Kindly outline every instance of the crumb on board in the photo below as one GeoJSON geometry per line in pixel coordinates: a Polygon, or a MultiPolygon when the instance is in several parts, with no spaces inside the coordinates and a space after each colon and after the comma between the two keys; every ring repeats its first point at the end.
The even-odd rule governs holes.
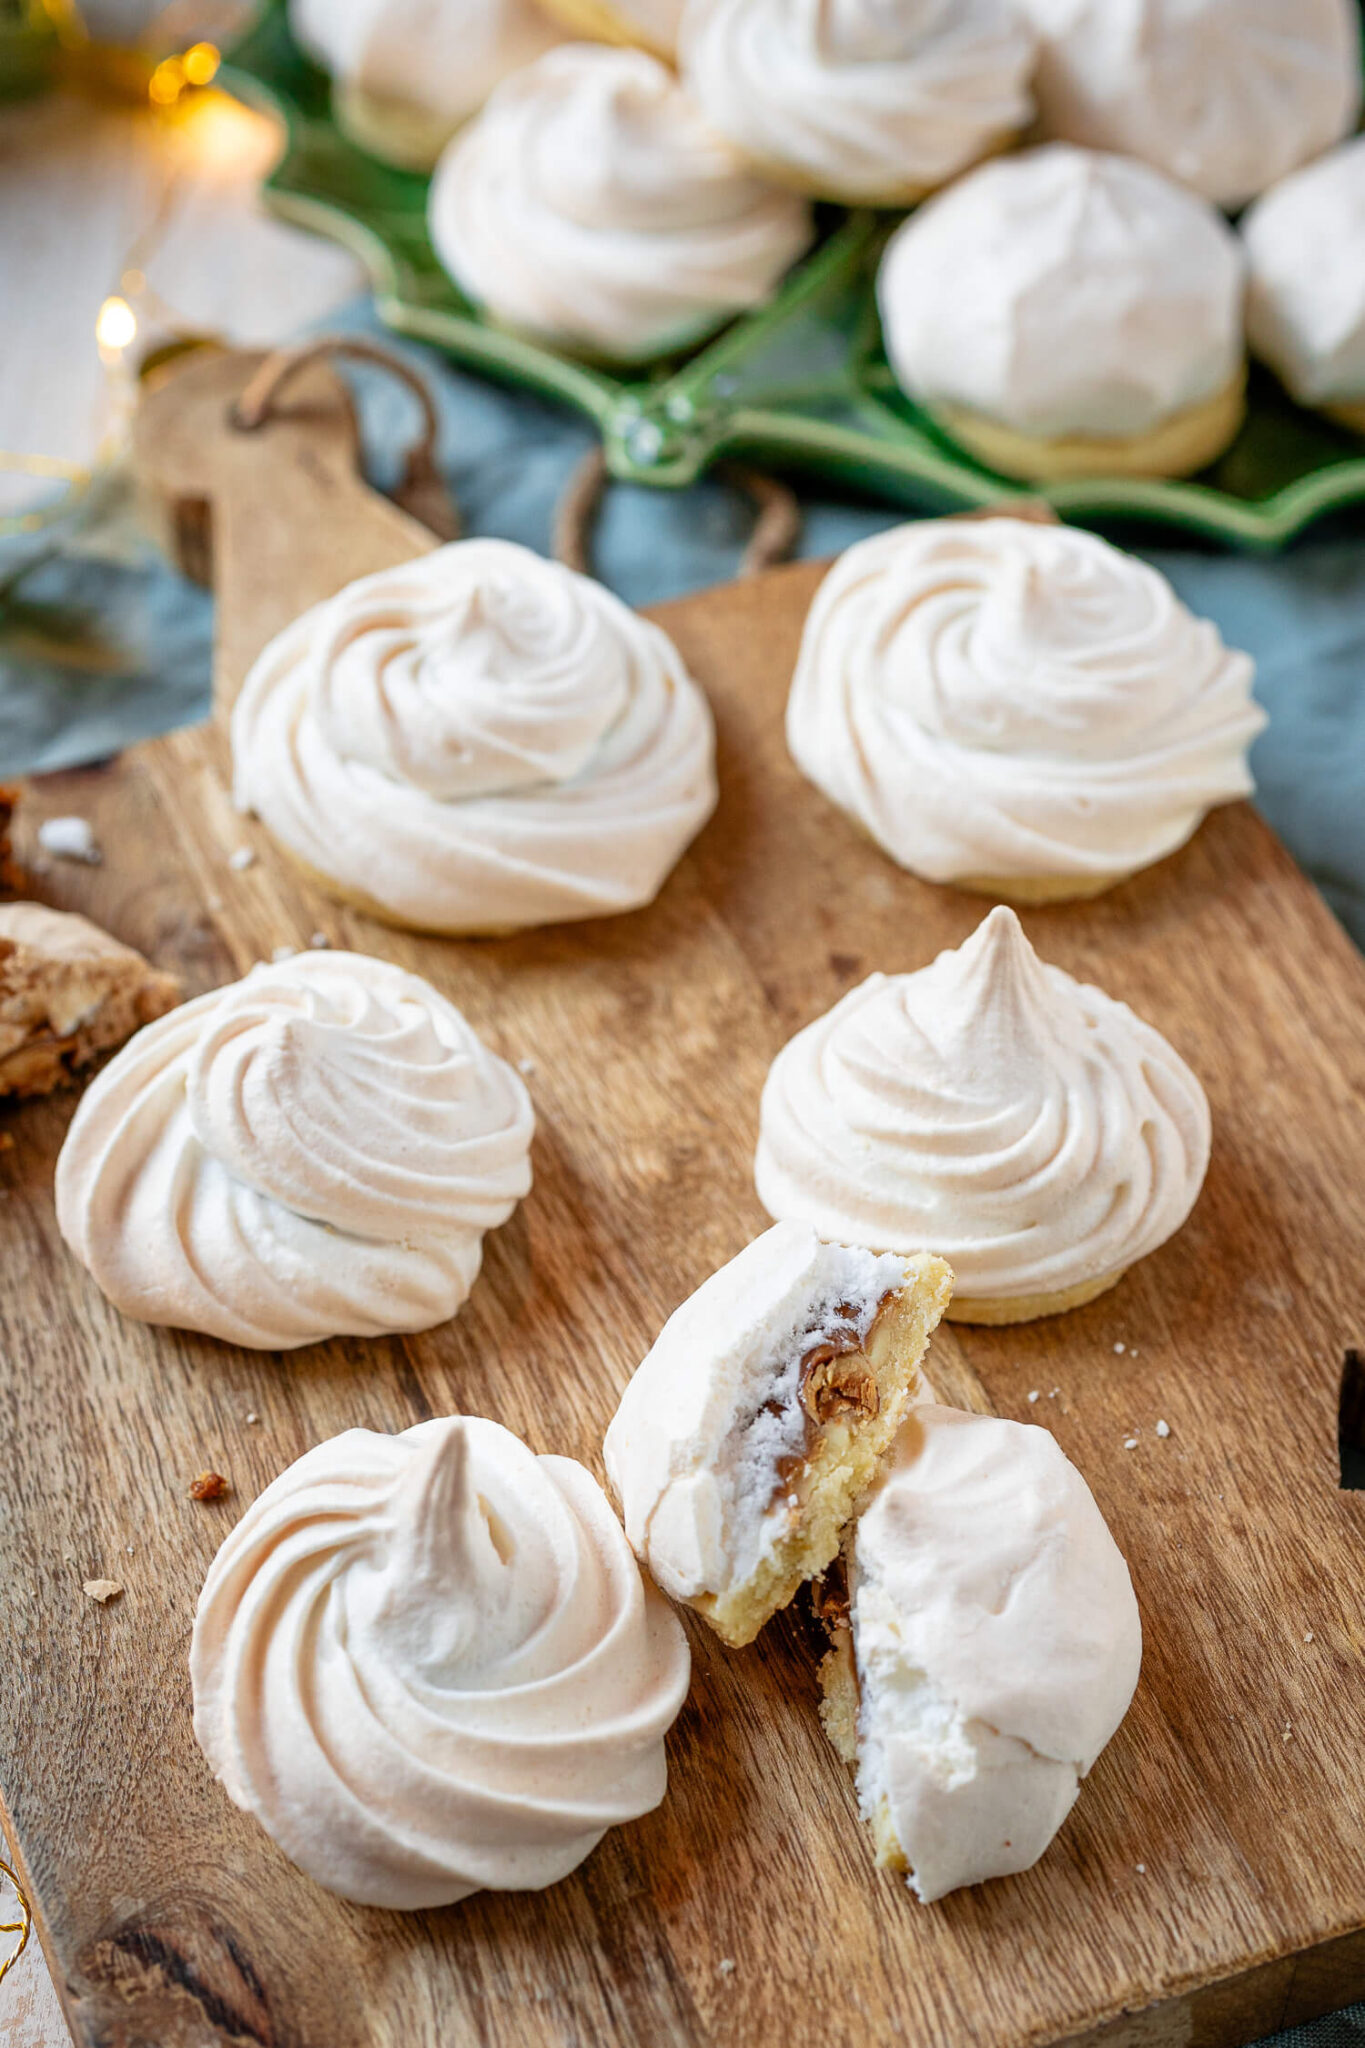
{"type": "Polygon", "coordinates": [[[241,872],[251,867],[257,861],[257,854],[250,845],[242,845],[233,850],[229,856],[228,865],[234,871],[241,872]]]}
{"type": "Polygon", "coordinates": [[[124,1590],[121,1584],[110,1579],[101,1578],[84,1581],[82,1590],[87,1597],[101,1605],[105,1605],[121,1596],[124,1590]]]}
{"type": "Polygon", "coordinates": [[[1115,1355],[1124,1355],[1127,1348],[1126,1344],[1122,1341],[1116,1341],[1113,1346],[1113,1351],[1115,1355]]]}
{"type": "Polygon", "coordinates": [[[188,1494],[191,1499],[201,1502],[213,1501],[222,1497],[230,1491],[230,1483],[223,1475],[211,1470],[205,1470],[197,1475],[192,1481],[188,1489],[188,1494]]]}
{"type": "Polygon", "coordinates": [[[1040,1397],[1040,1390],[1035,1389],[1028,1391],[1027,1399],[1030,1404],[1036,1404],[1040,1397]]]}
{"type": "Polygon", "coordinates": [[[1158,1419],[1155,1425],[1155,1434],[1160,1438],[1165,1439],[1171,1436],[1171,1427],[1165,1419],[1158,1419]]]}
{"type": "Polygon", "coordinates": [[[1313,1630],[1309,1629],[1304,1632],[1303,1640],[1305,1644],[1313,1643],[1314,1638],[1313,1630]]]}
{"type": "Polygon", "coordinates": [[[736,1971],[736,1964],[734,1958],[726,1957],[721,1959],[718,1965],[718,1971],[720,1975],[729,1977],[736,1971]]]}
{"type": "Polygon", "coordinates": [[[103,856],[89,821],[83,817],[73,815],[46,819],[38,827],[38,843],[43,850],[57,858],[93,865],[101,864],[103,856]]]}
{"type": "Polygon", "coordinates": [[[1144,1862],[1139,1861],[1135,1865],[1136,1874],[1145,1875],[1147,1868],[1144,1862]]]}
{"type": "Polygon", "coordinates": [[[536,1072],[536,1061],[528,1057],[522,1057],[517,1060],[516,1064],[518,1072],[525,1077],[532,1077],[536,1072]]]}
{"type": "Polygon", "coordinates": [[[255,1411],[248,1411],[245,1417],[246,1423],[250,1425],[258,1424],[260,1419],[259,1414],[255,1411]]]}
{"type": "Polygon", "coordinates": [[[1126,1450],[1131,1450],[1137,1447],[1139,1440],[1137,1436],[1130,1436],[1123,1441],[1123,1448],[1126,1450]]]}
{"type": "Polygon", "coordinates": [[[320,931],[314,931],[311,935],[309,941],[310,948],[314,950],[326,950],[331,948],[331,941],[327,934],[320,931]]]}

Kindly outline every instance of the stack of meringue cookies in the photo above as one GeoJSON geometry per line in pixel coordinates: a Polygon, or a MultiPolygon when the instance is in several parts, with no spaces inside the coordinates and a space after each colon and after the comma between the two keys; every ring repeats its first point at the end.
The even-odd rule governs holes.
{"type": "Polygon", "coordinates": [[[1362,75],[1358,0],[750,0],[290,0],[297,39],[331,73],[337,121],[366,150],[431,175],[430,241],[453,282],[490,322],[574,356],[639,367],[693,346],[733,317],[766,302],[821,232],[812,202],[915,211],[889,236],[877,289],[887,359],[898,386],[946,440],[995,472],[1023,480],[1187,476],[1218,459],[1244,420],[1247,342],[1297,402],[1365,434],[1365,140],[1345,141],[1360,118],[1362,75]]]}
{"type": "MultiPolygon", "coordinates": [[[[1252,668],[1150,568],[1087,532],[995,517],[905,525],[853,548],[829,570],[810,610],[787,705],[788,745],[805,776],[905,871],[996,900],[967,943],[907,972],[874,974],[778,1052],[757,1108],[756,1192],[775,1223],[676,1309],[622,1394],[603,1452],[625,1527],[590,1473],[476,1416],[439,1418],[392,1437],[355,1429],[306,1453],[248,1508],[208,1572],[192,1640],[195,1733],[223,1786],[316,1881],[362,1903],[408,1909],[552,1883],[665,1794],[664,1737],[688,1693],[689,1648],[666,1594],[739,1649],[808,1584],[830,1632],[822,1712],[882,1865],[904,1873],[921,1900],[1029,1867],[1044,1853],[1134,1694],[1142,1641],[1128,1570],[1084,1481],[1046,1430],[939,1406],[924,1358],[940,1318],[999,1325],[1064,1314],[1099,1295],[1179,1230],[1200,1194],[1212,1139],[1205,1091],[1172,1044],[1122,1002],[1038,959],[1012,906],[1093,897],[1182,847],[1212,807],[1251,793],[1252,668]]],[[[1029,79],[1058,144],[992,160],[899,231],[882,279],[889,338],[907,384],[1010,449],[1203,445],[1240,405],[1240,253],[1210,200],[1232,203],[1284,172],[1248,235],[1281,295],[1261,330],[1306,345],[1322,400],[1365,358],[1296,296],[1360,291],[1365,265],[1324,264],[1289,288],[1303,189],[1328,179],[1362,239],[1365,206],[1344,196],[1350,154],[1295,171],[1355,115],[1355,32],[1343,0],[1159,8],[1134,0],[901,0],[563,1],[578,30],[681,52],[686,88],[644,51],[561,44],[526,5],[451,6],[465,84],[496,85],[484,111],[442,102],[395,5],[297,10],[326,46],[352,119],[385,140],[411,98],[414,136],[457,125],[432,190],[437,241],[494,313],[589,344],[673,341],[769,286],[809,234],[802,189],[904,203],[1008,142],[1030,119],[1029,79]]],[[[508,543],[472,539],[360,580],[298,619],[259,656],[231,718],[236,801],[320,887],[392,924],[442,935],[496,934],[635,910],[651,901],[716,804],[713,718],[674,644],[592,581],[508,543]]],[[[429,1328],[457,1314],[478,1277],[484,1237],[530,1195],[534,1111],[525,1083],[427,981],[366,955],[317,950],[265,965],[141,1028],[86,1090],[56,1168],[63,1236],[121,1313],[265,1350],[429,1328]]]]}

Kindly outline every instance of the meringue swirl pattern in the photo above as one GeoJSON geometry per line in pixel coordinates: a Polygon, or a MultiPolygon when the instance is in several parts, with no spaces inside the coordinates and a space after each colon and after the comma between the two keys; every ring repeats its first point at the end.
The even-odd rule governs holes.
{"type": "Polygon", "coordinates": [[[1035,39],[1007,0],[689,0],[682,21],[680,48],[684,79],[719,132],[774,175],[820,197],[860,204],[908,204],[997,148],[1028,123],[1033,108],[1028,87],[1035,39]]]}
{"type": "Polygon", "coordinates": [[[619,1524],[591,1474],[569,1458],[537,1455],[491,1420],[454,1416],[427,1422],[393,1437],[355,1428],[314,1448],[276,1479],[248,1510],[215,1557],[199,1600],[191,1651],[195,1736],[233,1802],[254,1814],[287,1855],[317,1882],[361,1904],[410,1910],[449,1904],[481,1888],[540,1890],[576,1869],[607,1830],[656,1808],[667,1789],[663,1739],[688,1693],[690,1655],[678,1620],[642,1578],[619,1524]]]}
{"type": "Polygon", "coordinates": [[[1290,171],[1315,158],[1354,127],[1361,105],[1360,18],[1356,0],[1016,0],[1042,39],[1037,84],[1042,129],[1050,135],[1144,160],[1226,209],[1236,209],[1290,171]]]}
{"type": "Polygon", "coordinates": [[[763,303],[814,236],[810,210],[799,198],[761,180],[711,127],[664,63],[641,51],[574,44],[556,50],[505,82],[442,159],[432,183],[427,214],[435,253],[458,287],[499,322],[565,348],[616,362],[642,361],[692,343],[736,314],[763,303]]]}
{"type": "Polygon", "coordinates": [[[1022,1321],[1093,1297],[1178,1230],[1195,1202],[1210,1156],[1210,1113],[1198,1079],[1162,1036],[1123,1004],[1037,960],[1012,909],[995,908],[964,946],[907,975],[875,974],[792,1040],[774,1060],[763,1091],[755,1175],[758,1195],[771,1216],[808,1221],[822,1237],[885,1251],[932,1250],[952,1265],[958,1289],[947,1311],[950,1320],[1022,1321]]]}
{"type": "Polygon", "coordinates": [[[476,539],[360,580],[302,616],[263,651],[247,679],[232,718],[235,801],[261,818],[291,853],[334,891],[397,924],[446,932],[493,932],[627,911],[649,902],[715,805],[714,732],[709,706],[668,638],[592,580],[510,543],[476,539]]]}
{"type": "Polygon", "coordinates": [[[939,883],[990,881],[997,894],[1088,895],[1172,852],[1190,837],[1210,807],[1252,793],[1246,750],[1266,721],[1251,695],[1253,662],[1225,647],[1215,626],[1190,614],[1160,572],[1079,529],[999,518],[978,522],[926,521],[889,531],[850,548],[825,578],[809,615],[787,709],[788,744],[803,772],[903,866],[939,883]]]}
{"type": "Polygon", "coordinates": [[[116,1308],[139,1321],[197,1330],[247,1347],[282,1350],[340,1334],[372,1335],[426,1329],[453,1316],[480,1271],[483,1233],[504,1221],[531,1185],[532,1104],[518,1075],[485,1047],[460,1012],[427,983],[387,963],[343,952],[319,952],[256,968],[243,980],[184,1005],[137,1034],[86,1091],[56,1165],[57,1215],[64,1238],[116,1308]]]}

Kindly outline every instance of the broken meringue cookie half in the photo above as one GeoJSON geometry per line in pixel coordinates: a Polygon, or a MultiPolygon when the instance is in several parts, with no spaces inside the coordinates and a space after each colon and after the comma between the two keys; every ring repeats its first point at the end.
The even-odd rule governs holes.
{"type": "Polygon", "coordinates": [[[836,1753],[856,1771],[857,1795],[879,1866],[900,1872],[922,1903],[932,1903],[955,1889],[1027,1870],[1045,1853],[1079,1795],[1079,1786],[1127,1713],[1139,1675],[1142,1630],[1128,1568],[1088,1487],[1047,1430],[925,1403],[909,1417],[884,1476],[846,1537],[841,1559],[815,1593],[833,1643],[821,1669],[822,1721],[836,1753]]]}
{"type": "Polygon", "coordinates": [[[934,1254],[883,1254],[823,1241],[805,1224],[783,1222],[770,1229],[711,1277],[672,1315],[624,1393],[603,1445],[606,1465],[634,1550],[664,1592],[695,1608],[731,1648],[751,1643],[768,1619],[835,1559],[843,1532],[877,1478],[912,1404],[930,1398],[919,1364],[952,1292],[952,1270],[934,1254]]]}

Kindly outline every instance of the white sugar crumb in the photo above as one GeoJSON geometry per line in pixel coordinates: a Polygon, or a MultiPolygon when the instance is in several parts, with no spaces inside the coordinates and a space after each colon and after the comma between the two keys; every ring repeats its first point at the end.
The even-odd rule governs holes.
{"type": "Polygon", "coordinates": [[[1147,1867],[1144,1862],[1136,1862],[1135,1867],[1137,1874],[1146,1875],[1147,1867]]]}
{"type": "Polygon", "coordinates": [[[101,1605],[105,1605],[122,1595],[123,1591],[121,1584],[109,1579],[93,1579],[83,1583],[83,1591],[86,1596],[101,1605]]]}
{"type": "Polygon", "coordinates": [[[44,851],[60,859],[98,865],[103,857],[89,820],[75,815],[54,818],[43,821],[38,828],[38,842],[44,851]]]}
{"type": "Polygon", "coordinates": [[[725,1957],[718,1963],[718,1973],[723,1976],[730,1976],[736,1971],[736,1964],[733,1958],[725,1957]]]}
{"type": "Polygon", "coordinates": [[[275,948],[272,952],[271,957],[272,964],[280,964],[297,956],[298,948],[286,945],[275,948]]]}
{"type": "Polygon", "coordinates": [[[1030,1404],[1036,1404],[1040,1397],[1039,1390],[1035,1389],[1029,1391],[1027,1395],[1027,1399],[1030,1404]]]}
{"type": "Polygon", "coordinates": [[[1059,1397],[1061,1392],[1060,1387],[1055,1387],[1049,1391],[1048,1399],[1055,1399],[1059,1397]]]}
{"type": "Polygon", "coordinates": [[[1310,1629],[1303,1634],[1303,1640],[1305,1644],[1312,1643],[1314,1639],[1313,1631],[1310,1629]]]}
{"type": "Polygon", "coordinates": [[[1113,1351],[1115,1355],[1121,1355],[1125,1354],[1127,1347],[1123,1341],[1116,1341],[1113,1346],[1113,1351]]]}
{"type": "Polygon", "coordinates": [[[1123,1448],[1130,1450],[1137,1447],[1139,1439],[1135,1436],[1124,1439],[1123,1448]]]}
{"type": "Polygon", "coordinates": [[[1284,1724],[1281,1738],[1283,1742],[1287,1742],[1293,1739],[1293,1732],[1292,1725],[1288,1720],[1284,1724]]]}
{"type": "Polygon", "coordinates": [[[535,1060],[528,1057],[522,1057],[516,1061],[517,1071],[525,1077],[531,1077],[536,1073],[537,1069],[535,1060]]]}
{"type": "Polygon", "coordinates": [[[316,930],[310,937],[309,942],[310,948],[316,950],[326,950],[331,948],[331,941],[325,933],[316,930]]]}
{"type": "Polygon", "coordinates": [[[251,846],[243,845],[233,850],[229,857],[228,865],[233,871],[241,872],[251,867],[257,861],[257,854],[251,846]]]}
{"type": "Polygon", "coordinates": [[[246,1415],[245,1420],[247,1424],[252,1425],[257,1424],[260,1418],[256,1411],[249,1411],[246,1415]]]}
{"type": "Polygon", "coordinates": [[[1160,1438],[1165,1439],[1171,1436],[1171,1427],[1165,1419],[1158,1419],[1155,1425],[1155,1434],[1160,1438]]]}

